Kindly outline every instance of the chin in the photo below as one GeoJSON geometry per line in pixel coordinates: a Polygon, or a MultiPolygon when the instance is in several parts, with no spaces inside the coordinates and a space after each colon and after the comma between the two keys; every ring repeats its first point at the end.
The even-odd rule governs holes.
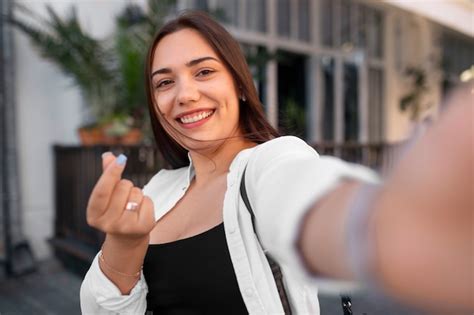
{"type": "Polygon", "coordinates": [[[219,136],[221,137],[216,136],[212,137],[210,136],[192,137],[197,140],[192,140],[188,138],[183,141],[182,142],[189,151],[193,151],[201,153],[210,152],[214,152],[218,150],[225,142],[230,139],[226,139],[231,135],[227,136],[219,136]]]}

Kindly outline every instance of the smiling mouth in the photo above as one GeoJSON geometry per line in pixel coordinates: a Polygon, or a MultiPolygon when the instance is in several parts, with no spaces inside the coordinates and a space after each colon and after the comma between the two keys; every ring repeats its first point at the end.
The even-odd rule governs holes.
{"type": "Polygon", "coordinates": [[[216,110],[208,110],[206,111],[199,112],[197,113],[192,113],[194,114],[184,116],[177,119],[180,123],[185,124],[190,124],[195,123],[207,118],[212,115],[215,111],[216,110]]]}

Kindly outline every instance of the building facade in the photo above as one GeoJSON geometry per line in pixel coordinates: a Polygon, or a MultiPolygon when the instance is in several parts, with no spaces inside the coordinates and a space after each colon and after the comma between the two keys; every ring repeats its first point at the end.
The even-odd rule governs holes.
{"type": "MultiPolygon", "coordinates": [[[[416,99],[415,105],[422,109],[416,120],[436,116],[446,90],[460,82],[460,74],[473,66],[473,3],[467,0],[439,1],[435,0],[417,1],[430,4],[429,10],[410,7],[415,1],[325,0],[176,0],[176,12],[191,8],[205,9],[221,20],[242,45],[250,60],[251,68],[269,120],[284,131],[297,134],[312,143],[319,142],[398,142],[408,136],[414,123],[409,111],[401,111],[400,106],[402,100],[416,99]],[[432,11],[441,11],[441,16],[433,16],[432,11]],[[422,79],[423,85],[414,83],[416,78],[422,79]],[[460,26],[451,20],[463,21],[460,26]]],[[[40,259],[47,258],[51,253],[46,240],[53,235],[54,219],[53,143],[79,144],[76,129],[81,124],[82,100],[79,91],[55,66],[40,57],[24,35],[14,29],[13,34],[13,61],[14,83],[11,88],[16,110],[16,146],[23,231],[40,259]]],[[[67,14],[71,4],[76,6],[80,20],[90,32],[100,39],[112,34],[115,17],[129,1],[86,1],[74,0],[54,1],[40,0],[34,1],[16,0],[41,14],[45,13],[45,4],[49,3],[61,13],[67,14]]],[[[133,2],[145,6],[146,0],[138,0],[133,2]]]]}
{"type": "MultiPolygon", "coordinates": [[[[239,1],[217,0],[178,0],[178,9],[196,8],[206,10],[220,19],[243,45],[247,49],[254,52],[265,52],[273,58],[255,72],[265,74],[256,80],[270,121],[276,126],[287,127],[310,142],[396,142],[404,139],[409,135],[413,121],[436,115],[442,97],[448,86],[459,84],[459,75],[473,64],[473,5],[471,1],[444,1],[449,5],[441,7],[444,15],[462,13],[462,17],[470,19],[463,27],[446,26],[445,20],[435,20],[421,10],[416,11],[409,6],[400,6],[397,1],[331,0],[243,0],[239,1]],[[417,92],[413,82],[413,75],[421,75],[427,86],[420,101],[420,113],[415,117],[400,110],[400,103],[403,98],[417,92]],[[304,113],[305,121],[294,120],[295,112],[304,113]],[[298,126],[284,126],[289,123],[298,126]]],[[[439,1],[423,1],[430,4],[427,12],[436,11],[439,1]]]]}

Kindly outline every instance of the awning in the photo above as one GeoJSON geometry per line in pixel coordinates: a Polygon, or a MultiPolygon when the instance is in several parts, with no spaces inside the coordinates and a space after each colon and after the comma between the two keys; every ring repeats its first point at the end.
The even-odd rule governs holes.
{"type": "Polygon", "coordinates": [[[463,33],[474,38],[474,0],[384,0],[386,3],[425,17],[430,19],[433,21],[463,33]]]}

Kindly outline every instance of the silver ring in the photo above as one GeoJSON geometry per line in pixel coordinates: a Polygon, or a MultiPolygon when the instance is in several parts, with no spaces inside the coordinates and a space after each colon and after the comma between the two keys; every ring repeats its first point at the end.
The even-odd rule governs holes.
{"type": "Polygon", "coordinates": [[[125,209],[125,210],[132,211],[136,211],[138,209],[139,205],[138,203],[134,202],[127,202],[125,209]]]}

